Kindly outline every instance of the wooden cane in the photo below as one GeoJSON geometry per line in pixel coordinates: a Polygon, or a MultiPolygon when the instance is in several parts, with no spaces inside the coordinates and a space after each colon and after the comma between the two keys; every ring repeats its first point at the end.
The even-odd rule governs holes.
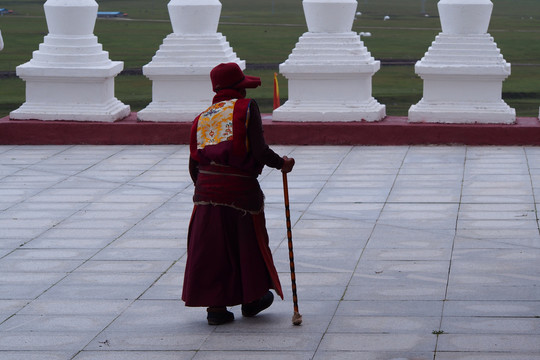
{"type": "Polygon", "coordinates": [[[302,315],[299,314],[295,272],[294,258],[292,238],[292,234],[290,217],[288,189],[287,174],[282,171],[283,181],[284,199],[287,230],[288,243],[290,266],[291,280],[293,301],[294,309],[294,313],[292,319],[293,325],[301,325],[302,321],[302,315]]]}

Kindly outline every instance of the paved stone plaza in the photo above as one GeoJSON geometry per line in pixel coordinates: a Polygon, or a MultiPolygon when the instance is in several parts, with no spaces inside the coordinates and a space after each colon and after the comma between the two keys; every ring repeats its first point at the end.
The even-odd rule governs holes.
{"type": "Polygon", "coordinates": [[[0,146],[0,360],[166,360],[202,359],[429,360],[540,360],[540,238],[536,210],[540,195],[540,147],[404,146],[400,147],[274,146],[276,152],[294,157],[298,163],[289,178],[300,312],[305,323],[300,327],[293,327],[287,243],[280,171],[265,169],[260,178],[266,197],[267,222],[276,263],[287,297],[256,318],[242,318],[239,307],[232,308],[237,321],[219,327],[207,325],[204,308],[185,308],[180,298],[186,252],[186,236],[193,188],[187,170],[188,146],[0,146]]]}

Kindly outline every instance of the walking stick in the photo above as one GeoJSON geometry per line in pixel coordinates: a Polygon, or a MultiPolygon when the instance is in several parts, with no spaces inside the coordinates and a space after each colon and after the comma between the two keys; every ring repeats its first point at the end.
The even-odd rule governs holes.
{"type": "Polygon", "coordinates": [[[293,249],[292,236],[289,205],[288,185],[287,178],[287,174],[283,172],[282,174],[283,178],[284,201],[285,205],[285,210],[287,230],[288,244],[291,276],[292,292],[294,309],[294,313],[292,317],[292,321],[293,325],[301,325],[302,321],[302,316],[298,310],[298,304],[296,284],[295,270],[293,249]]]}

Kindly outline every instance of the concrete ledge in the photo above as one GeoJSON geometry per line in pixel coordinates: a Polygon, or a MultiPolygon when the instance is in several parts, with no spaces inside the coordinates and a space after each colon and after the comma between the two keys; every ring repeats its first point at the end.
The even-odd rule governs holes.
{"type": "MultiPolygon", "coordinates": [[[[540,145],[540,121],[536,118],[517,118],[516,124],[448,124],[426,123],[408,123],[406,117],[387,117],[379,122],[338,122],[334,123],[308,122],[273,122],[268,114],[263,116],[266,141],[270,144],[297,145],[435,145],[450,144],[477,145],[540,145]]],[[[0,145],[52,145],[75,144],[108,145],[133,144],[149,145],[162,144],[188,144],[191,123],[151,122],[137,121],[137,114],[133,112],[128,117],[112,123],[65,121],[13,120],[6,117],[0,119],[0,145]]]]}

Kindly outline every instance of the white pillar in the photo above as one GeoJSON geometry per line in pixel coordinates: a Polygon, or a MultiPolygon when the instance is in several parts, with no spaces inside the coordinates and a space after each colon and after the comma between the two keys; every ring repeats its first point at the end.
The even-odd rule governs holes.
{"type": "Polygon", "coordinates": [[[372,76],[380,69],[380,62],[375,60],[367,50],[357,33],[351,31],[357,6],[357,0],[303,0],[303,6],[309,32],[302,35],[288,59],[280,65],[280,71],[288,80],[289,100],[273,112],[273,120],[278,121],[377,121],[385,117],[385,106],[378,103],[372,96],[372,76]]]}
{"type": "Polygon", "coordinates": [[[110,60],[107,52],[103,50],[93,33],[97,15],[98,4],[93,0],[48,0],[44,5],[45,14],[49,31],[30,61],[16,68],[17,75],[26,82],[26,102],[18,109],[10,113],[10,118],[17,119],[96,121],[110,122],[129,116],[130,108],[114,97],[114,78],[123,68],[123,62],[110,60]]]}
{"type": "Polygon", "coordinates": [[[172,0],[167,4],[173,29],[173,33],[167,36],[150,63],[143,67],[143,72],[152,82],[152,102],[144,109],[138,112],[138,119],[145,121],[190,122],[202,111],[210,105],[214,94],[209,75],[212,68],[221,63],[234,62],[245,70],[245,62],[238,58],[223,35],[217,32],[221,10],[221,3],[217,0],[172,0]]]}
{"type": "Polygon", "coordinates": [[[1,30],[0,32],[0,49],[1,51],[4,47],[4,44],[3,39],[1,34],[1,30]]]}
{"type": "Polygon", "coordinates": [[[415,66],[415,71],[424,81],[423,99],[409,109],[409,122],[460,123],[515,123],[515,111],[502,100],[502,82],[511,74],[511,65],[505,61],[492,37],[487,33],[493,6],[491,0],[441,0],[438,4],[442,30],[424,56],[415,66]]]}

